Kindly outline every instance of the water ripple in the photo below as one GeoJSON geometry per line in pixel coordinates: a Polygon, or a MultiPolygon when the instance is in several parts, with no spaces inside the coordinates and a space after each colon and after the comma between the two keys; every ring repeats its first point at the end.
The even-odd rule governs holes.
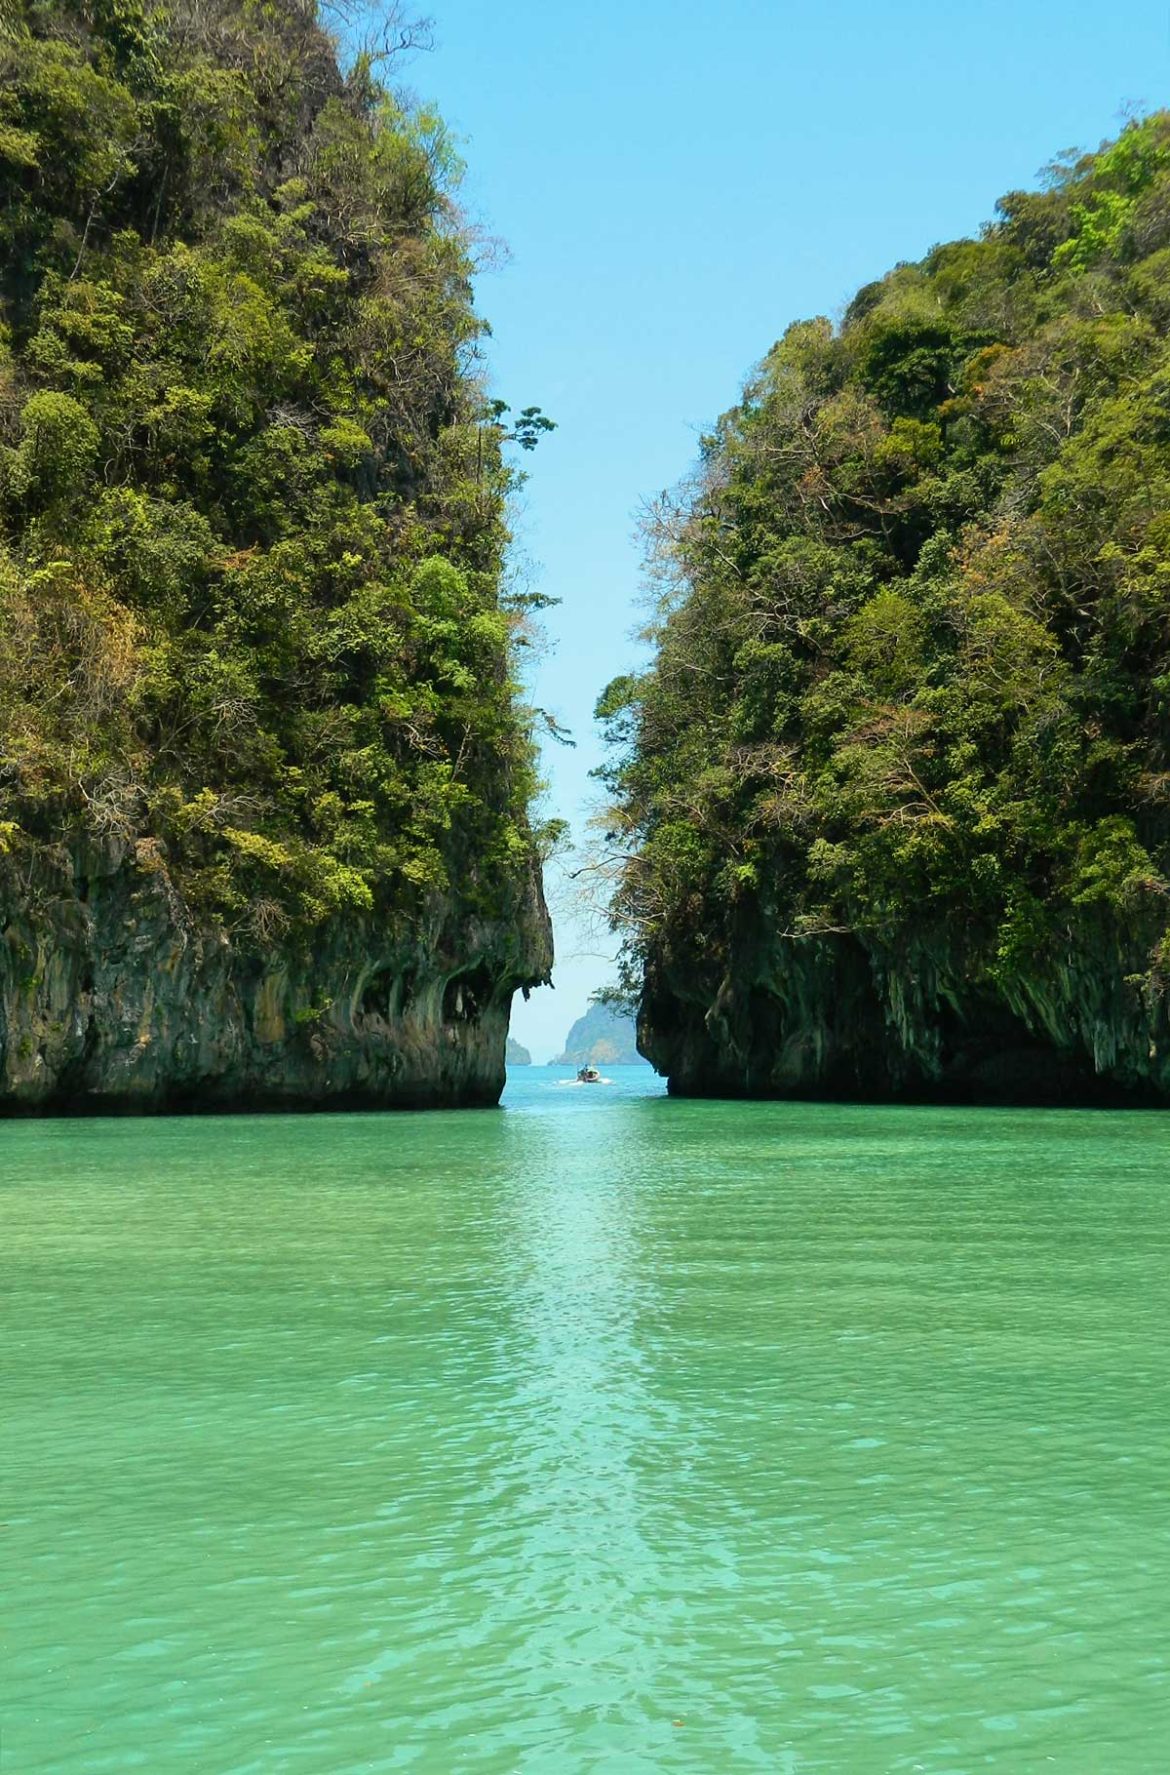
{"type": "Polygon", "coordinates": [[[243,1775],[610,1775],[725,1772],[1154,1775],[1170,1749],[1170,1653],[1163,1628],[1170,1567],[1170,1420],[1166,1357],[1170,1128],[1159,1116],[667,1103],[633,1070],[606,1092],[565,1092],[533,1068],[503,1114],[27,1125],[0,1128],[0,1206],[5,1226],[5,1616],[3,1768],[21,1772],[243,1775]]]}

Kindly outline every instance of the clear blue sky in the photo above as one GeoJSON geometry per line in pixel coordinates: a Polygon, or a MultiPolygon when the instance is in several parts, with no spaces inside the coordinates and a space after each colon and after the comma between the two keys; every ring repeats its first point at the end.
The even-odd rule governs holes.
{"type": "MultiPolygon", "coordinates": [[[[789,4],[787,0],[630,0],[579,7],[534,1],[433,0],[438,48],[405,71],[407,85],[437,104],[462,141],[469,168],[464,198],[472,216],[511,247],[511,263],[481,279],[477,298],[495,333],[488,347],[494,389],[516,407],[539,403],[560,426],[532,457],[518,521],[519,542],[540,568],[540,588],[564,601],[547,619],[553,650],[535,669],[535,695],[576,733],[576,751],[549,750],[550,805],[581,831],[599,751],[591,717],[598,690],[633,658],[640,567],[632,523],[639,500],[678,480],[695,457],[697,433],[734,401],[745,374],[793,318],[839,311],[859,285],[939,241],[975,232],[1003,191],[1026,184],[1063,147],[1092,147],[1117,129],[1124,107],[1152,108],[1170,100],[1170,4],[1133,0],[1122,6],[1050,0],[988,0],[960,6],[914,0],[789,4]]],[[[558,1048],[591,989],[611,975],[602,960],[572,958],[581,936],[559,915],[557,989],[515,1004],[513,1031],[542,1059],[558,1048]]]]}

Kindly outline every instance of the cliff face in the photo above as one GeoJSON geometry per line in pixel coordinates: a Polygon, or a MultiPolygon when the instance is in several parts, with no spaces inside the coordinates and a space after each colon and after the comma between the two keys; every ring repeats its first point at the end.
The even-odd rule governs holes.
{"type": "Polygon", "coordinates": [[[737,970],[706,992],[696,979],[648,969],[639,1022],[639,1047],[677,1094],[702,1096],[1137,1106],[1170,1100],[1170,1025],[1163,998],[1140,987],[1139,966],[1145,952],[1136,932],[1131,954],[1118,953],[1107,936],[1061,955],[1039,956],[1009,996],[972,983],[979,971],[963,941],[940,931],[932,942],[926,934],[897,952],[868,949],[855,939],[833,935],[802,941],[760,935],[737,953],[737,970]]]}
{"type": "Polygon", "coordinates": [[[220,926],[198,923],[157,864],[109,844],[70,856],[39,853],[8,873],[0,894],[0,1111],[16,1114],[327,1107],[381,1108],[495,1104],[504,1083],[504,1052],[512,994],[545,980],[552,960],[549,926],[538,876],[533,873],[523,898],[491,921],[474,919],[437,897],[404,942],[366,920],[335,921],[319,932],[311,950],[251,952],[234,944],[220,926]]]}

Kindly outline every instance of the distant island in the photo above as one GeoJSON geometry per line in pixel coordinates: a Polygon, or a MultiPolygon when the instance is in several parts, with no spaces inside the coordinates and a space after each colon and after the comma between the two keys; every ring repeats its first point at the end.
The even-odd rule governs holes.
{"type": "Polygon", "coordinates": [[[513,1037],[509,1035],[506,1046],[506,1064],[510,1066],[527,1066],[532,1064],[532,1056],[528,1049],[521,1044],[513,1037]]]}
{"type": "Polygon", "coordinates": [[[616,1011],[603,1003],[594,1003],[572,1026],[567,1037],[564,1051],[548,1064],[559,1065],[624,1065],[645,1063],[636,1048],[636,1027],[633,1017],[616,1011]]]}

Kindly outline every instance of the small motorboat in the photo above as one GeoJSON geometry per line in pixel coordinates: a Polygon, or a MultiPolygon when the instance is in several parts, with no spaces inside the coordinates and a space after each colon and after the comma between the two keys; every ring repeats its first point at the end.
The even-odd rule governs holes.
{"type": "Polygon", "coordinates": [[[597,1068],[588,1064],[579,1068],[577,1075],[577,1082],[583,1084],[592,1084],[602,1082],[602,1076],[597,1068]]]}

